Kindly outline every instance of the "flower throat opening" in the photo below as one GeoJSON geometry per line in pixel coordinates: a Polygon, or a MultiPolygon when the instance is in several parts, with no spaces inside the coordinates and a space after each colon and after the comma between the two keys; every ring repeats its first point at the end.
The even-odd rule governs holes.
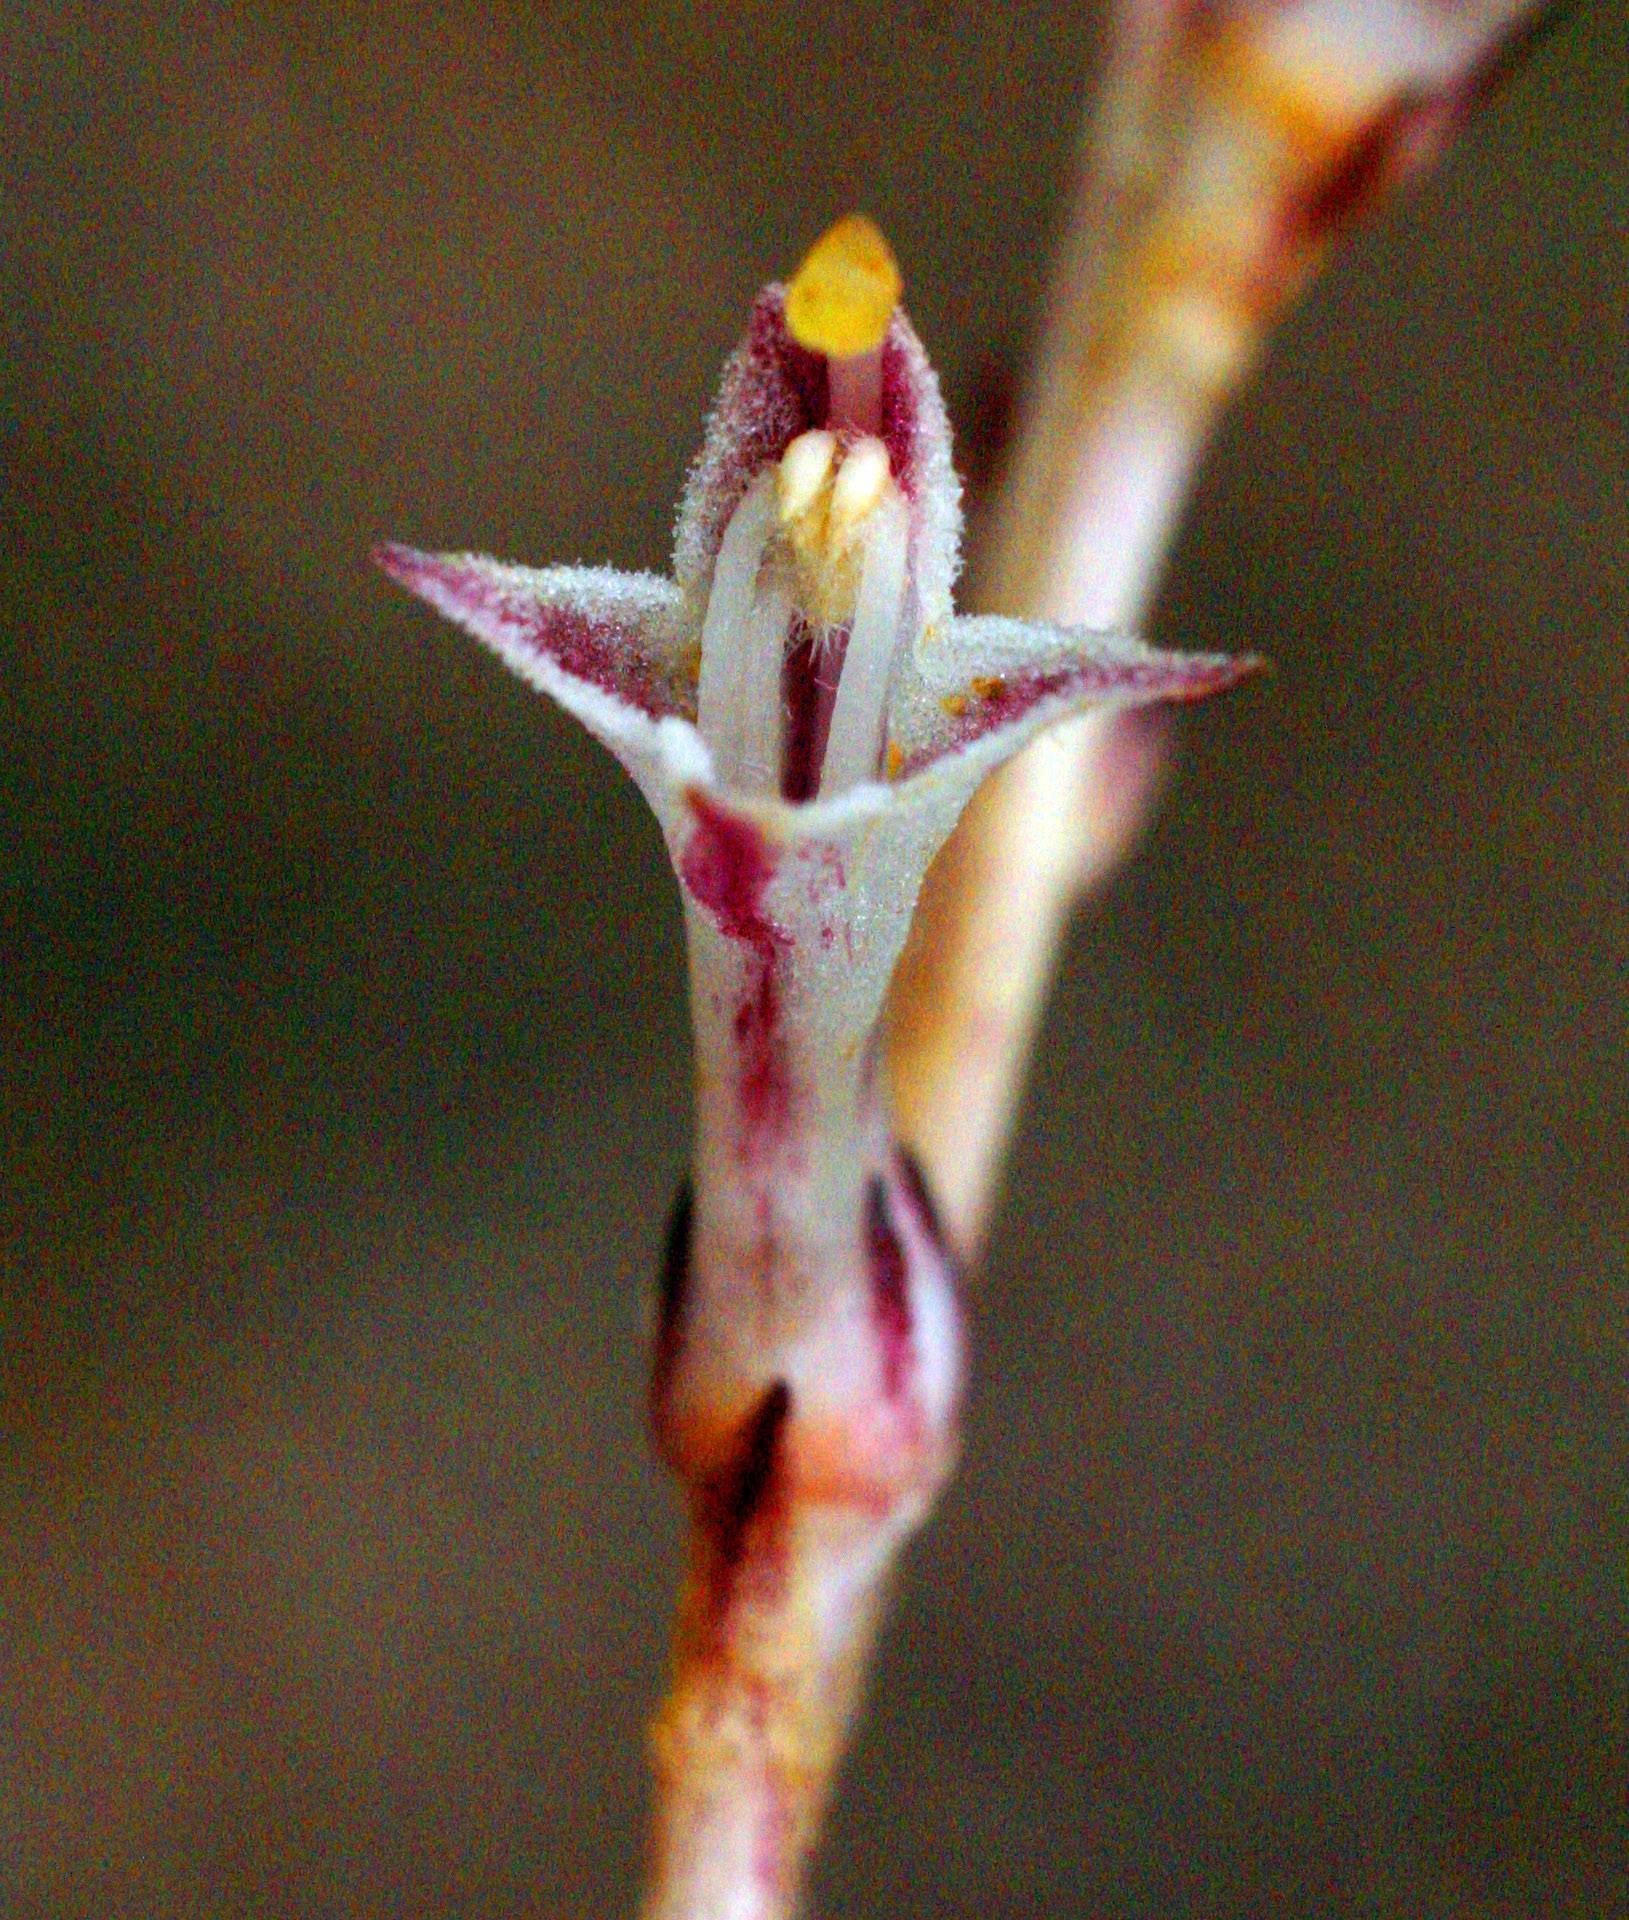
{"type": "Polygon", "coordinates": [[[904,633],[908,564],[908,513],[879,430],[883,342],[901,289],[898,271],[879,231],[861,216],[849,216],[818,240],[786,291],[786,323],[798,343],[827,358],[827,424],[795,437],[776,464],[757,475],[726,524],[715,563],[702,634],[697,723],[722,780],[742,790],[798,800],[830,795],[877,776],[885,755],[885,709],[896,655],[904,633]]]}

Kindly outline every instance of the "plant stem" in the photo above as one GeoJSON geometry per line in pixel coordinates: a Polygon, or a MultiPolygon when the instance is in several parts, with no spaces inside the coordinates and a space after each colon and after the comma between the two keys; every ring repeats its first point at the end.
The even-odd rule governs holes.
{"type": "MultiPolygon", "coordinates": [[[[1088,625],[1134,626],[1144,618],[1185,496],[1215,421],[1253,368],[1270,331],[1339,235],[1374,198],[1431,160],[1524,40],[1532,0],[1471,0],[1439,12],[1401,0],[1370,15],[1332,0],[1187,8],[1168,0],[1121,0],[1109,70],[1052,293],[1041,351],[981,554],[979,601],[987,608],[1088,625]]],[[[956,1247],[971,1257],[980,1245],[1055,959],[1075,903],[1105,877],[1142,825],[1162,767],[1163,735],[1142,720],[1095,716],[1040,741],[983,788],[930,875],[892,995],[888,1067],[904,1136],[921,1155],[956,1247]]]]}
{"type": "Polygon", "coordinates": [[[662,1455],[685,1489],[692,1528],[669,1697],[652,1729],[656,1803],[645,1910],[648,1920],[769,1920],[793,1913],[862,1685],[885,1584],[906,1539],[926,1517],[953,1463],[964,1367],[956,1277],[914,1166],[893,1145],[877,1089],[874,1033],[835,1047],[798,1017],[799,954],[745,958],[694,909],[689,914],[698,1072],[694,1199],[682,1196],[669,1237],[652,1393],[653,1426],[662,1455]],[[773,960],[775,989],[794,1009],[779,1025],[777,1070],[801,1123],[783,1127],[778,1101],[766,1104],[752,1030],[773,960]]]}

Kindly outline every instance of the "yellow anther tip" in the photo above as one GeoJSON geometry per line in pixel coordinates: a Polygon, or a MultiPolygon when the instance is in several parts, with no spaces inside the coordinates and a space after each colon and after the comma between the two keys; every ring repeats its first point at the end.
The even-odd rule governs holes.
{"type": "Polygon", "coordinates": [[[873,351],[881,345],[903,287],[897,261],[878,227],[865,215],[853,214],[841,218],[814,243],[788,287],[785,311],[792,337],[805,348],[831,357],[846,358],[873,351]]]}
{"type": "Polygon", "coordinates": [[[866,517],[881,498],[890,478],[889,458],[883,443],[874,437],[866,437],[855,443],[835,475],[829,513],[834,529],[843,530],[854,526],[866,517]]]}
{"type": "Polygon", "coordinates": [[[816,503],[829,482],[837,450],[837,440],[831,432],[820,430],[803,433],[791,442],[782,457],[776,476],[777,501],[781,524],[786,525],[806,514],[816,503]]]}

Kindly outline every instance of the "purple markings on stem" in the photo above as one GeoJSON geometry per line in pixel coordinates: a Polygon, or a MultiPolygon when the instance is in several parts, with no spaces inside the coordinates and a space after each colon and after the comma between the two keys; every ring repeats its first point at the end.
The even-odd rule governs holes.
{"type": "Polygon", "coordinates": [[[889,1196],[886,1182],[878,1175],[869,1182],[866,1197],[865,1234],[873,1319],[879,1343],[885,1395],[891,1400],[898,1398],[904,1386],[912,1358],[911,1321],[906,1253],[889,1215],[889,1196]]]}
{"type": "Polygon", "coordinates": [[[941,1256],[953,1264],[953,1256],[946,1237],[941,1213],[917,1157],[904,1148],[898,1148],[896,1155],[900,1188],[911,1206],[923,1235],[941,1256]]]}
{"type": "Polygon", "coordinates": [[[1399,171],[1408,133],[1423,103],[1398,98],[1381,109],[1354,135],[1330,165],[1283,209],[1278,228],[1284,246],[1292,258],[1306,248],[1318,246],[1344,229],[1388,186],[1399,171]]]}
{"type": "Polygon", "coordinates": [[[653,1410],[659,1415],[683,1345],[694,1225],[694,1193],[692,1183],[687,1177],[679,1188],[668,1223],[659,1282],[657,1328],[651,1393],[653,1410]]]}
{"type": "Polygon", "coordinates": [[[776,871],[776,856],[754,824],[727,811],[696,789],[687,798],[696,825],[679,864],[683,884],[726,936],[750,948],[753,958],[734,1019],[739,1098],[749,1149],[785,1138],[792,1116],[792,1089],[789,1058],[781,1016],[780,966],[789,942],[787,934],[766,912],[762,898],[776,871]]]}
{"type": "Polygon", "coordinates": [[[771,1384],[744,1425],[736,1458],[710,1489],[710,1516],[714,1553],[710,1597],[713,1619],[722,1620],[733,1602],[755,1523],[767,1517],[774,1494],[774,1481],[784,1431],[792,1409],[791,1389],[783,1378],[771,1384]]]}
{"type": "Polygon", "coordinates": [[[779,984],[774,959],[762,959],[755,967],[756,980],[737,1008],[734,1025],[740,1067],[739,1096],[749,1142],[777,1143],[786,1136],[791,1121],[792,1091],[786,1045],[782,1028],[779,984]]]}

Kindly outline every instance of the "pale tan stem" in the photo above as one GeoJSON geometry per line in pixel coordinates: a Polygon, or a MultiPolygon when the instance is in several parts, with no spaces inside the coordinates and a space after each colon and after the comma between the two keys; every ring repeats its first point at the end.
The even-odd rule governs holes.
{"type": "MultiPolygon", "coordinates": [[[[1141,716],[1091,715],[1043,738],[985,785],[930,874],[892,995],[888,1065],[903,1133],[921,1157],[957,1247],[971,1253],[983,1237],[1001,1158],[1064,930],[1078,899],[1118,862],[1145,818],[1163,763],[1164,729],[1141,716]]],[[[1085,412],[1059,409],[1060,386],[1078,392],[1093,349],[1081,332],[1090,306],[1085,284],[1059,294],[1056,339],[1042,358],[1052,380],[1037,392],[1016,448],[1011,486],[990,534],[979,602],[985,607],[1094,627],[1134,627],[1145,611],[1204,432],[1197,395],[1103,391],[1085,412]]],[[[1091,273],[1089,257],[1077,248],[1069,256],[1076,273],[1091,273]]]]}
{"type": "MultiPolygon", "coordinates": [[[[1082,891],[1111,866],[1136,833],[1161,768],[1160,732],[1145,723],[1127,734],[1112,715],[1097,715],[1047,735],[984,786],[930,874],[890,999],[888,1068],[903,1135],[920,1155],[954,1245],[971,1254],[982,1240],[1006,1139],[1068,917],[1082,891]]],[[[1198,441],[1188,410],[1154,387],[1140,408],[1125,331],[1125,256],[1153,192],[1140,157],[1153,119],[1159,48],[1135,10],[1123,17],[1083,161],[1031,383],[974,573],[979,608],[1107,627],[1130,625],[1140,616],[1163,554],[1198,441]]]]}
{"type": "MultiPolygon", "coordinates": [[[[1216,418],[1251,370],[1269,330],[1338,236],[1373,196],[1431,160],[1477,97],[1504,41],[1536,10],[1529,0],[1469,0],[1455,9],[1349,9],[1334,0],[1192,9],[1167,0],[1123,0],[1109,75],[1052,296],[1043,343],[979,566],[983,607],[1092,625],[1134,626],[1144,616],[1188,486],[1216,418]]],[[[983,790],[929,877],[891,1000],[888,1066],[903,1135],[917,1150],[962,1253],[977,1251],[1056,954],[1074,903],[1112,867],[1144,817],[1160,763],[1157,737],[1110,717],[1079,724],[1032,749],[983,790]]]]}
{"type": "Polygon", "coordinates": [[[728,1570],[721,1569],[717,1516],[699,1510],[692,1539],[690,1576],[681,1606],[672,1690],[650,1733],[657,1802],[644,1912],[646,1920],[781,1920],[797,1911],[808,1858],[816,1839],[860,1694],[874,1632],[883,1574],[894,1556],[886,1520],[875,1515],[859,1529],[876,1537],[833,1556],[832,1514],[815,1509],[792,1513],[775,1506],[752,1525],[728,1570]],[[735,1594],[720,1602],[720,1577],[733,1581],[735,1594]]]}
{"type": "Polygon", "coordinates": [[[984,787],[930,877],[899,979],[890,1038],[890,1070],[903,1127],[939,1195],[949,1238],[964,1254],[974,1252],[983,1236],[1009,1128],[1069,914],[1092,879],[1107,872],[1134,838],[1163,765],[1163,736],[1155,723],[1094,717],[1046,736],[984,787]]]}
{"type": "MultiPolygon", "coordinates": [[[[982,1238],[1004,1146],[1063,934],[1076,901],[1126,852],[1147,813],[1163,765],[1165,731],[1146,715],[1090,715],[1042,738],[983,788],[931,873],[893,991],[889,1067],[903,1133],[923,1160],[955,1245],[970,1253],[982,1238]]],[[[1156,391],[1104,396],[1094,416],[1058,418],[1052,387],[1042,393],[1020,445],[1009,502],[995,523],[982,602],[1066,623],[1108,628],[1134,626],[1144,611],[1202,433],[1187,395],[1179,405],[1156,391]]],[[[1046,364],[1077,379],[1091,343],[1073,337],[1053,346],[1046,364]]],[[[1062,322],[1077,328],[1082,315],[1069,306],[1062,322]]]]}

